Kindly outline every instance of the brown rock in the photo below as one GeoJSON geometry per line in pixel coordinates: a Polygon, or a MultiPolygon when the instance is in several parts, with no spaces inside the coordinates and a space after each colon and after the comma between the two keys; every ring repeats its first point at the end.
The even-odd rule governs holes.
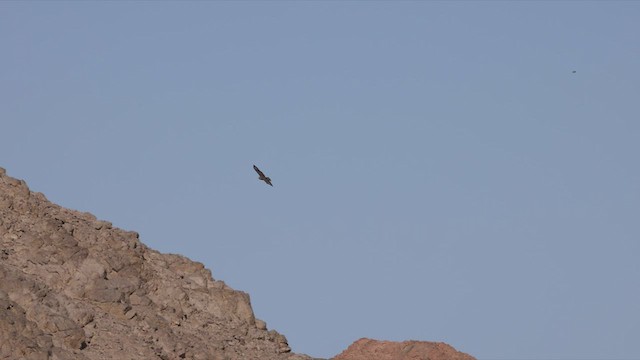
{"type": "Polygon", "coordinates": [[[433,360],[475,360],[475,358],[467,354],[458,351],[446,344],[441,342],[407,341],[403,342],[381,341],[363,338],[356,341],[340,354],[332,359],[335,360],[422,360],[426,359],[433,360]]]}
{"type": "Polygon", "coordinates": [[[290,350],[285,337],[274,331],[267,332],[266,326],[257,326],[248,294],[235,290],[212,278],[211,272],[202,264],[178,255],[158,253],[141,244],[137,233],[117,229],[108,221],[97,220],[93,215],[62,208],[49,202],[44,195],[31,192],[24,182],[7,176],[3,169],[0,173],[0,316],[0,358],[15,359],[151,359],[288,359],[290,350]]]}
{"type": "MultiPolygon", "coordinates": [[[[255,318],[248,294],[232,289],[223,282],[214,279],[204,265],[179,255],[158,253],[142,244],[137,233],[116,228],[110,222],[96,219],[93,215],[63,208],[49,202],[43,194],[31,192],[24,181],[11,178],[0,167],[0,359],[67,360],[147,359],[302,360],[313,359],[305,355],[292,353],[286,337],[273,330],[268,330],[265,322],[255,318]]],[[[431,359],[465,360],[474,359],[442,343],[382,343],[361,339],[335,359],[424,359],[426,355],[431,359]]]]}

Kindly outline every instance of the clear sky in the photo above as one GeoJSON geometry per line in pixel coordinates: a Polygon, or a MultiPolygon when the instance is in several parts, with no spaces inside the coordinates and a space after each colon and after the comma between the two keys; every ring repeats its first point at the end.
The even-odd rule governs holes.
{"type": "Polygon", "coordinates": [[[25,2],[1,1],[0,6],[0,165],[59,205],[93,213],[121,228],[138,231],[144,244],[164,252],[179,253],[206,264],[216,278],[250,294],[257,317],[287,336],[294,351],[321,357],[332,357],[358,338],[444,341],[481,359],[640,359],[640,1],[404,2],[362,1],[254,2],[25,2]],[[273,188],[259,181],[251,166],[256,163],[273,181],[273,188]]]}

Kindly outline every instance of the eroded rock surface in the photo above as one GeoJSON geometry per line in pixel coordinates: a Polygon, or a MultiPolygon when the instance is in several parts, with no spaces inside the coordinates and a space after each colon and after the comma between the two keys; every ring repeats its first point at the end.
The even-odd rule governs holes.
{"type": "Polygon", "coordinates": [[[427,360],[475,360],[475,358],[467,354],[458,351],[447,344],[440,342],[410,341],[401,342],[381,341],[363,338],[355,342],[344,351],[332,360],[427,360]]]}
{"type": "Polygon", "coordinates": [[[292,354],[285,337],[273,330],[268,330],[265,322],[255,319],[248,294],[233,289],[212,277],[211,272],[201,264],[179,255],[162,254],[149,248],[140,242],[137,233],[114,228],[109,222],[97,220],[93,215],[63,208],[48,201],[43,194],[30,191],[25,182],[9,177],[0,167],[0,359],[85,359],[89,360],[136,359],[266,359],[311,359],[304,355],[292,354]]]}
{"type": "MultiPolygon", "coordinates": [[[[268,330],[265,322],[255,318],[248,294],[228,287],[224,282],[213,279],[211,272],[201,264],[179,255],[158,253],[141,243],[137,233],[114,228],[111,223],[96,219],[93,215],[63,208],[48,201],[43,194],[30,191],[24,181],[11,178],[0,167],[0,359],[55,360],[109,360],[116,359],[139,360],[157,359],[246,360],[312,360],[309,356],[291,353],[286,337],[273,330],[268,330]]],[[[471,360],[475,359],[443,343],[408,341],[402,343],[359,339],[334,360],[471,360]]]]}

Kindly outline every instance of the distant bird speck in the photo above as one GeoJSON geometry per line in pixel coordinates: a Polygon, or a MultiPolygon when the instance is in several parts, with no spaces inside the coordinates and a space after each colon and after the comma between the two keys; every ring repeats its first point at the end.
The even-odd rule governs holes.
{"type": "Polygon", "coordinates": [[[273,186],[269,177],[266,177],[264,173],[255,165],[253,165],[254,170],[258,173],[259,177],[259,180],[265,181],[268,185],[273,186]]]}
{"type": "Polygon", "coordinates": [[[574,71],[573,69],[572,73],[576,73],[575,69],[574,71]]]}

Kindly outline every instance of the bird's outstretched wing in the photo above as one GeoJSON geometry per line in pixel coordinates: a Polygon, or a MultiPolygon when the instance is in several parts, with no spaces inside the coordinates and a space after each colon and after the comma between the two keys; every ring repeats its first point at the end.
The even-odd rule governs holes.
{"type": "Polygon", "coordinates": [[[257,166],[253,165],[254,170],[257,172],[261,179],[266,177],[265,176],[264,174],[257,166]]]}

